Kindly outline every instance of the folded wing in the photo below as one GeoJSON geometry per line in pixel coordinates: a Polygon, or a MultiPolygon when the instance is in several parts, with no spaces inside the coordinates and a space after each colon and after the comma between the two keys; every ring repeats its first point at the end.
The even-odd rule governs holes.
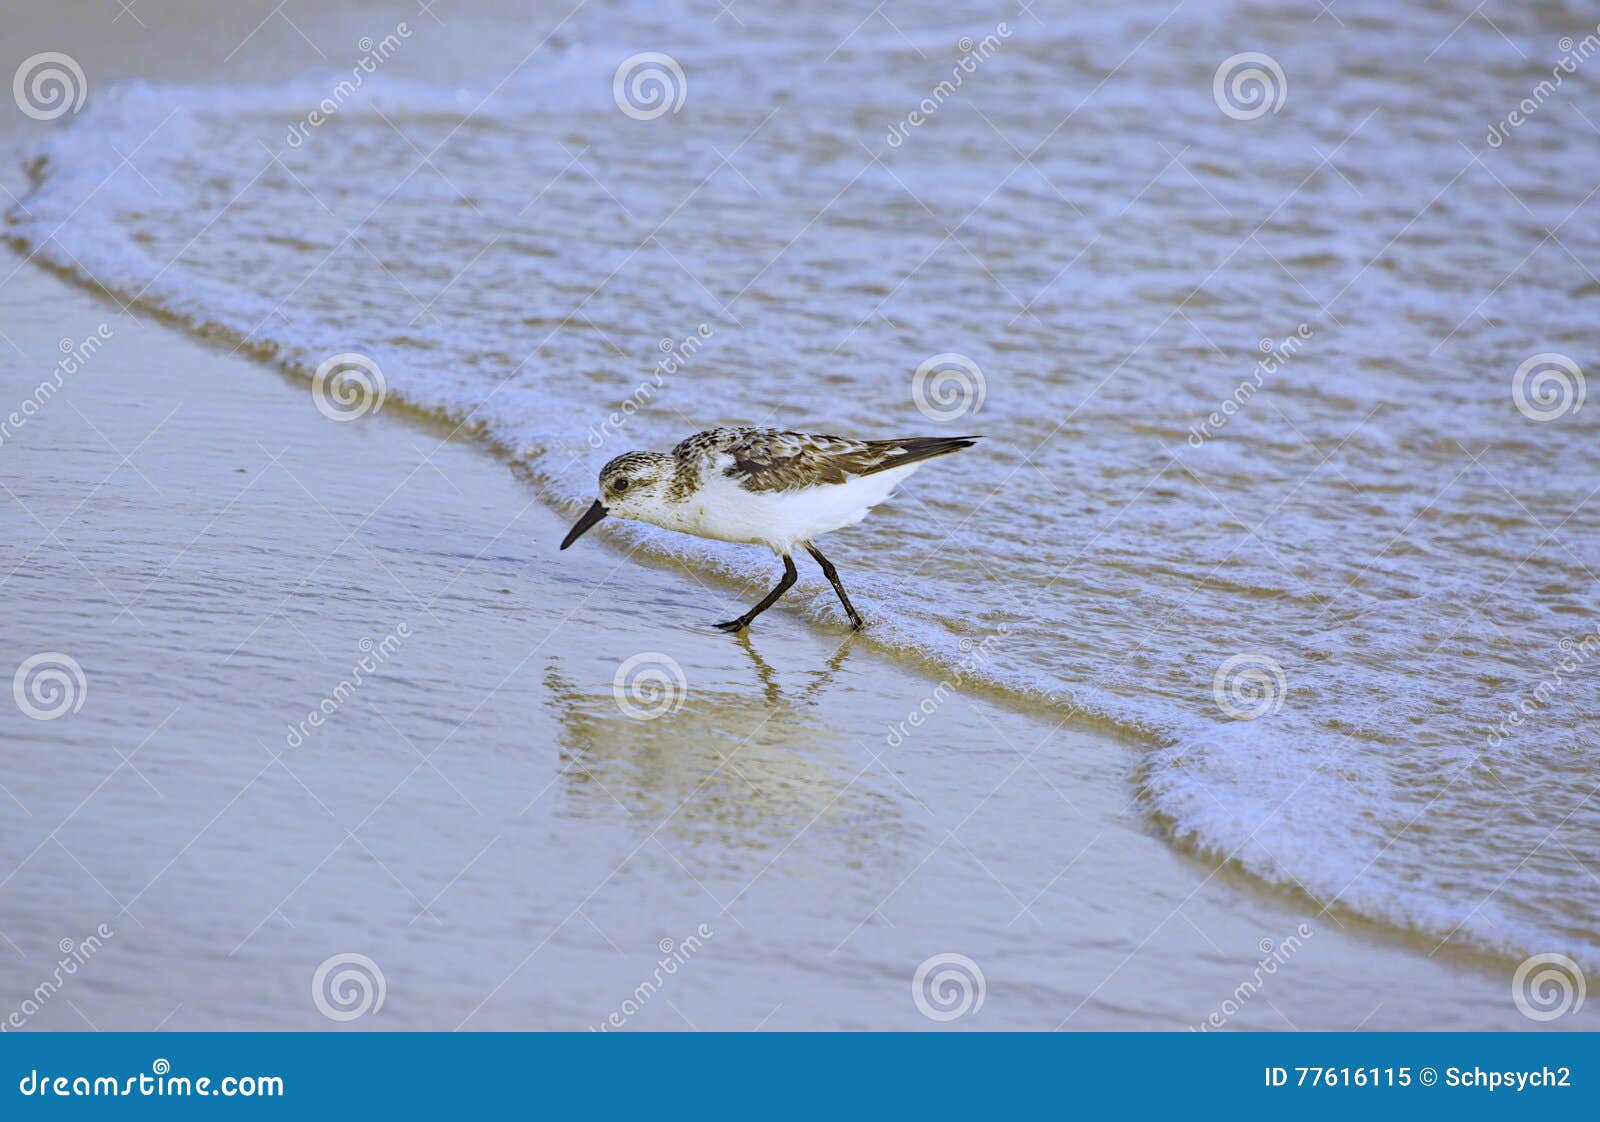
{"type": "Polygon", "coordinates": [[[813,434],[771,429],[714,429],[690,438],[678,447],[696,457],[725,454],[723,473],[751,492],[778,492],[845,483],[850,479],[912,464],[971,446],[978,437],[912,437],[890,440],[862,441],[825,434],[813,434]]]}

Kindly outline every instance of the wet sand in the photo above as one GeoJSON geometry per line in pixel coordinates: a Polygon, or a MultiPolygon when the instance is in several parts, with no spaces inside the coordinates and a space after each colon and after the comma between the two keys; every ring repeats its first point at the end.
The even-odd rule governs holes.
{"type": "Polygon", "coordinates": [[[44,1029],[591,1028],[616,1013],[625,1027],[667,1029],[931,1028],[910,988],[917,965],[940,953],[967,955],[983,973],[984,1003],[952,1028],[1187,1029],[1217,1013],[1232,1028],[1523,1028],[1504,965],[1422,946],[1173,851],[1134,796],[1139,749],[931,681],[857,639],[775,608],[745,640],[710,630],[757,590],[705,584],[686,571],[632,562],[597,536],[565,554],[554,549],[566,525],[503,461],[393,409],[347,424],[324,419],[305,384],[183,336],[28,266],[7,282],[0,379],[7,402],[28,396],[72,341],[106,328],[111,338],[1,448],[10,529],[0,571],[15,657],[63,651],[84,668],[82,708],[45,722],[5,707],[0,992],[7,1014],[51,975],[62,939],[80,943],[105,923],[114,933],[25,1024],[44,1029]],[[318,964],[346,952],[370,957],[385,978],[383,1008],[346,1023],[324,1018],[310,994],[318,964]],[[652,651],[683,668],[681,707],[654,720],[629,717],[612,692],[619,664],[652,651]],[[888,735],[927,701],[934,711],[922,729],[888,735]],[[993,844],[1027,821],[1032,846],[993,844]],[[326,697],[338,703],[320,728],[304,723],[326,697]],[[363,657],[380,665],[340,697],[363,657]]]}

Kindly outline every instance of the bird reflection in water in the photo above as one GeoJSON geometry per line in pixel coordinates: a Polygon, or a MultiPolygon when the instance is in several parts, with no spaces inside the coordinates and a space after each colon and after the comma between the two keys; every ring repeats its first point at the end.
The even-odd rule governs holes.
{"type": "Polygon", "coordinates": [[[882,774],[857,730],[835,727],[821,701],[850,654],[854,636],[845,638],[823,666],[807,673],[799,688],[787,688],[783,677],[756,649],[747,635],[734,640],[751,661],[751,679],[710,686],[697,683],[690,667],[681,690],[673,681],[644,702],[622,703],[610,681],[593,675],[587,689],[580,687],[552,654],[543,677],[546,695],[560,722],[562,813],[587,818],[627,814],[677,836],[718,841],[730,847],[761,849],[789,845],[802,831],[817,838],[839,837],[853,847],[893,829],[901,817],[896,801],[882,794],[882,774]]]}

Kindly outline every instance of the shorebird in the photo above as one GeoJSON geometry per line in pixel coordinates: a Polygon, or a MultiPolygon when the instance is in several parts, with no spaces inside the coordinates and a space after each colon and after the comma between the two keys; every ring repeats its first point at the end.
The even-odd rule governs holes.
{"type": "Polygon", "coordinates": [[[971,446],[978,437],[919,437],[868,441],[763,428],[713,428],[686,438],[667,453],[631,451],[610,460],[599,473],[600,496],[575,523],[559,547],[564,550],[607,515],[647,522],[667,529],[722,541],[766,545],[783,561],[784,571],[778,585],[742,616],[715,625],[730,633],[742,630],[783,595],[798,579],[792,550],[803,545],[831,583],[855,630],[865,623],[852,604],[832,563],[816,548],[813,538],[859,521],[926,460],[971,446]]]}

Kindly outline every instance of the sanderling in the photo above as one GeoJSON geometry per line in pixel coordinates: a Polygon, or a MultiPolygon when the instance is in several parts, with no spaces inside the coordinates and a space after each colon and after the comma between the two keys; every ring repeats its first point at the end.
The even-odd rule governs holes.
{"type": "Polygon", "coordinates": [[[921,437],[868,441],[763,428],[736,427],[711,429],[686,438],[667,453],[632,451],[612,459],[599,473],[600,496],[574,525],[559,547],[564,550],[607,514],[715,540],[766,545],[783,560],[784,572],[777,586],[742,616],[716,625],[725,631],[739,631],[780,598],[798,579],[791,551],[800,544],[814,557],[836,592],[855,630],[863,625],[834,568],[812,542],[819,535],[860,521],[926,460],[971,446],[978,437],[921,437]]]}

